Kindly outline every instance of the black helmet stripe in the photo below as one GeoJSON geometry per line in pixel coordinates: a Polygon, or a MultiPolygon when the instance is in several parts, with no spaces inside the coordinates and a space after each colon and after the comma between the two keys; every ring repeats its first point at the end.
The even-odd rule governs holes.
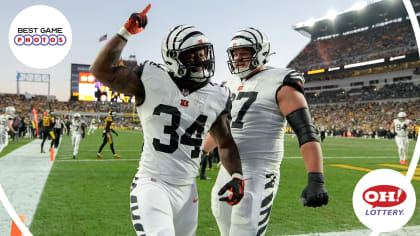
{"type": "Polygon", "coordinates": [[[253,44],[252,40],[250,38],[240,35],[236,35],[238,36],[234,36],[232,39],[232,40],[239,39],[243,39],[250,42],[252,44],[253,44]]]}
{"type": "Polygon", "coordinates": [[[261,42],[265,41],[264,40],[264,38],[262,34],[258,29],[251,27],[248,28],[254,30],[257,32],[259,33],[257,34],[259,34],[261,38],[261,42]]]}
{"type": "Polygon", "coordinates": [[[180,27],[185,26],[183,25],[179,25],[175,27],[174,27],[170,33],[168,34],[166,44],[166,49],[169,50],[169,40],[172,33],[174,32],[180,27]]]}
{"type": "Polygon", "coordinates": [[[187,29],[194,28],[194,26],[189,26],[187,27],[186,27],[182,29],[178,32],[174,38],[173,43],[173,49],[175,49],[175,44],[179,35],[180,35],[180,33],[187,29]]]}
{"type": "Polygon", "coordinates": [[[256,45],[258,42],[256,35],[250,31],[246,30],[241,30],[244,32],[251,34],[255,40],[256,45]]]}
{"type": "Polygon", "coordinates": [[[181,48],[182,44],[188,40],[189,38],[199,35],[203,35],[203,33],[199,31],[195,31],[191,32],[184,37],[182,41],[179,45],[179,48],[181,48]]]}

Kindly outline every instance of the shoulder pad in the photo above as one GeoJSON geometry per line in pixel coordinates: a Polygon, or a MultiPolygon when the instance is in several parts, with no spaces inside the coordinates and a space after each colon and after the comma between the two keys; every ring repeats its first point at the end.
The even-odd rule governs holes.
{"type": "Polygon", "coordinates": [[[146,66],[148,67],[160,69],[166,72],[168,71],[163,66],[152,61],[147,61],[147,60],[142,63],[141,63],[133,68],[133,72],[140,78],[142,77],[143,71],[146,66]]]}
{"type": "Polygon", "coordinates": [[[293,70],[286,75],[283,81],[283,85],[286,85],[294,87],[297,90],[303,94],[304,94],[304,88],[303,88],[305,80],[303,76],[303,73],[298,72],[294,70],[293,70]]]}

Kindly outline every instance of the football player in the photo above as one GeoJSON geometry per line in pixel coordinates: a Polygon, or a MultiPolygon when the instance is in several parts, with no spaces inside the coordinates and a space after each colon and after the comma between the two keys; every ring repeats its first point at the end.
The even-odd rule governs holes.
{"type": "Polygon", "coordinates": [[[55,142],[55,136],[53,131],[53,127],[55,123],[55,119],[54,118],[51,114],[51,112],[52,111],[48,110],[44,113],[42,124],[42,129],[43,135],[42,133],[43,139],[41,145],[41,153],[45,153],[43,149],[45,141],[49,136],[51,139],[50,151],[52,149],[55,142]]]}
{"type": "Polygon", "coordinates": [[[111,132],[118,136],[118,133],[114,130],[111,127],[113,120],[114,115],[115,117],[115,112],[111,111],[109,111],[109,114],[105,120],[105,128],[104,128],[102,136],[103,136],[103,141],[101,145],[97,154],[97,158],[103,159],[103,155],[101,155],[101,151],[108,141],[109,142],[111,149],[112,152],[115,159],[119,159],[120,157],[121,156],[117,154],[114,149],[114,145],[113,138],[111,132]]]}
{"type": "Polygon", "coordinates": [[[408,129],[411,128],[412,124],[411,125],[411,120],[407,119],[407,116],[405,112],[399,112],[398,114],[398,118],[393,120],[390,130],[394,132],[395,134],[395,139],[398,149],[400,164],[403,165],[407,164],[408,149],[409,145],[408,134],[409,133],[408,129]]]}
{"type": "Polygon", "coordinates": [[[72,137],[72,144],[74,149],[73,154],[73,159],[75,159],[78,153],[79,146],[80,142],[85,136],[85,131],[86,125],[84,121],[82,119],[81,121],[81,116],[79,113],[75,113],[73,117],[72,124],[71,123],[72,137]]]}
{"type": "Polygon", "coordinates": [[[96,125],[96,119],[94,118],[92,118],[91,122],[90,120],[90,125],[87,133],[89,136],[92,132],[93,134],[97,128],[96,125]]]}
{"type": "Polygon", "coordinates": [[[13,119],[15,116],[15,108],[12,106],[6,107],[5,114],[1,115],[0,118],[0,153],[8,144],[8,132],[10,132],[13,134],[12,137],[17,133],[14,129],[12,123],[13,123],[13,119]]]}
{"type": "MultiPolygon", "coordinates": [[[[247,236],[264,235],[267,229],[270,215],[273,205],[273,201],[276,195],[280,177],[280,166],[284,153],[284,135],[287,121],[291,125],[297,136],[308,174],[308,184],[302,192],[301,201],[304,206],[319,207],[328,203],[328,194],[324,184],[322,154],[315,127],[312,123],[307,104],[303,94],[303,86],[304,80],[301,73],[288,69],[274,68],[266,66],[271,54],[269,40],[263,32],[255,28],[247,27],[235,33],[227,50],[229,71],[235,76],[225,83],[232,93],[231,127],[232,134],[240,153],[244,175],[246,181],[244,198],[238,205],[233,206],[219,201],[220,195],[219,189],[229,177],[224,165],[221,167],[212,192],[212,212],[215,217],[222,236],[233,235],[247,236]]],[[[217,145],[210,136],[207,140],[203,149],[208,152],[217,145]]]]}
{"type": "Polygon", "coordinates": [[[229,191],[226,197],[221,200],[233,205],[238,204],[243,195],[244,183],[239,155],[226,121],[229,108],[228,90],[209,81],[214,73],[214,60],[213,45],[204,34],[192,25],[179,25],[171,29],[164,38],[162,45],[162,57],[165,65],[159,65],[147,60],[131,70],[122,66],[117,66],[121,53],[129,38],[145,29],[147,22],[146,14],[151,5],[141,12],[132,14],[120,32],[110,40],[97,57],[91,68],[91,72],[102,82],[114,90],[130,95],[135,95],[138,115],[142,120],[144,139],[144,149],[141,157],[140,166],[132,184],[130,200],[132,222],[137,235],[179,235],[186,236],[195,235],[198,213],[198,198],[196,184],[196,178],[200,164],[200,154],[204,137],[209,130],[220,146],[219,152],[229,178],[224,184],[222,191],[229,191]]]}

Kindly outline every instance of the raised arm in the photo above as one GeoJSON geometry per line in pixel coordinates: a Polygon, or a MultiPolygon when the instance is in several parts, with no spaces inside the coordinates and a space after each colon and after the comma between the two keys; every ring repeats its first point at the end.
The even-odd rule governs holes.
{"type": "Polygon", "coordinates": [[[127,41],[131,36],[140,32],[147,26],[147,17],[146,15],[151,6],[150,4],[140,13],[133,13],[117,35],[114,36],[100,51],[90,68],[90,70],[97,80],[102,82],[107,86],[116,91],[130,95],[136,96],[136,103],[141,104],[144,98],[144,88],[140,79],[133,69],[130,69],[124,66],[119,66],[119,61],[121,53],[127,42],[127,41]]]}

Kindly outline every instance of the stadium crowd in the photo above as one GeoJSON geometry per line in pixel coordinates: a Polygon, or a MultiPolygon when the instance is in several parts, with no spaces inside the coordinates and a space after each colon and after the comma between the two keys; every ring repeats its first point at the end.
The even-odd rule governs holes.
{"type": "MultiPolygon", "coordinates": [[[[61,116],[65,123],[71,122],[71,115],[75,112],[83,112],[83,114],[91,114],[84,117],[85,121],[88,122],[93,118],[97,118],[98,113],[107,113],[110,109],[121,114],[133,114],[133,104],[121,103],[85,102],[74,101],[64,102],[50,97],[38,95],[35,96],[26,94],[25,95],[9,94],[0,94],[0,113],[4,113],[6,107],[13,105],[15,108],[15,115],[13,119],[13,127],[17,132],[16,137],[36,137],[36,122],[41,123],[42,119],[42,114],[48,110],[54,111],[56,114],[61,116]],[[38,115],[38,121],[35,121],[32,114],[32,109],[36,108],[38,115]]],[[[125,115],[127,116],[118,116],[114,125],[120,128],[126,128],[133,129],[140,126],[139,122],[135,116],[125,115]]],[[[99,123],[100,126],[104,124],[99,123]]]]}
{"type": "Polygon", "coordinates": [[[382,88],[378,88],[375,86],[366,86],[359,88],[354,88],[347,91],[343,89],[331,90],[318,93],[313,92],[309,92],[305,93],[305,97],[310,104],[336,103],[345,102],[373,101],[388,99],[413,98],[420,97],[420,87],[412,83],[393,83],[391,84],[385,84],[382,88]]]}
{"type": "MultiPolygon", "coordinates": [[[[350,131],[352,136],[359,137],[365,135],[392,138],[392,134],[390,131],[390,127],[392,120],[396,118],[398,113],[402,111],[406,112],[409,118],[417,125],[417,120],[420,116],[420,100],[416,100],[414,101],[406,101],[402,102],[392,101],[377,101],[358,103],[342,103],[311,105],[310,108],[314,120],[318,127],[324,126],[330,135],[343,135],[344,132],[347,137],[347,132],[350,131]]],[[[411,138],[415,138],[415,135],[411,134],[411,138]]]]}
{"type": "Polygon", "coordinates": [[[340,36],[334,38],[319,40],[311,40],[299,54],[289,63],[288,67],[303,71],[328,67],[335,67],[358,62],[393,56],[397,56],[410,53],[417,52],[417,47],[413,31],[409,21],[404,20],[401,22],[393,23],[359,32],[340,36]]]}
{"type": "MultiPolygon", "coordinates": [[[[382,99],[413,98],[420,97],[419,92],[420,88],[410,83],[399,84],[394,84],[386,85],[380,89],[374,92],[374,87],[365,87],[359,90],[354,90],[342,93],[343,90],[338,90],[323,92],[315,96],[314,93],[306,93],[306,97],[310,106],[311,114],[313,114],[314,123],[319,127],[324,126],[328,135],[341,135],[350,131],[353,136],[371,135],[373,133],[380,137],[387,137],[391,136],[389,130],[390,124],[399,111],[405,111],[411,120],[415,120],[420,118],[420,100],[410,101],[388,101],[382,99]],[[358,95],[351,96],[352,92],[358,95]]],[[[16,116],[13,121],[13,125],[20,138],[26,135],[30,137],[35,137],[35,122],[32,116],[32,109],[37,108],[40,120],[43,112],[50,108],[53,111],[64,111],[70,114],[74,112],[84,112],[88,113],[105,112],[111,109],[118,112],[128,113],[132,113],[133,109],[132,104],[124,104],[120,103],[116,105],[108,103],[82,102],[63,102],[55,100],[51,101],[45,96],[35,96],[28,98],[23,95],[9,94],[0,94],[0,111],[11,104],[15,105],[16,111],[16,116]]],[[[121,128],[126,128],[133,129],[140,126],[138,121],[135,116],[121,116],[116,118],[115,126],[121,128]]],[[[70,116],[64,114],[63,119],[66,123],[70,120],[70,116]]],[[[83,117],[88,122],[95,115],[83,117]]],[[[104,122],[99,121],[99,127],[104,122]]]]}

